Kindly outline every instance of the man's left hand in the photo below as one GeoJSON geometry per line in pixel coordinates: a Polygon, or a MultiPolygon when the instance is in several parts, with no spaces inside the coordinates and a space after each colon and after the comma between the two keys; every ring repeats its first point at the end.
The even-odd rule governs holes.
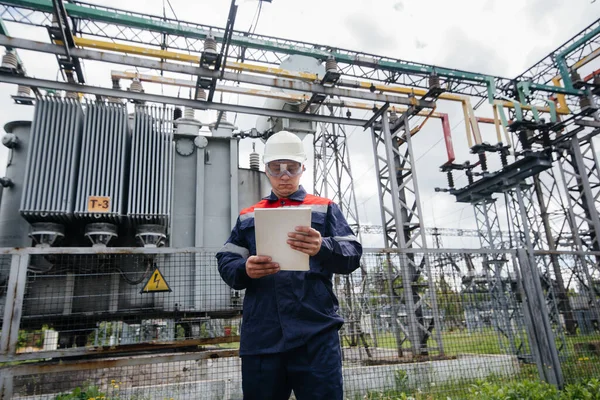
{"type": "Polygon", "coordinates": [[[292,249],[302,252],[311,256],[316,255],[320,250],[322,242],[322,238],[320,232],[308,226],[297,226],[294,232],[288,233],[288,243],[292,249]]]}

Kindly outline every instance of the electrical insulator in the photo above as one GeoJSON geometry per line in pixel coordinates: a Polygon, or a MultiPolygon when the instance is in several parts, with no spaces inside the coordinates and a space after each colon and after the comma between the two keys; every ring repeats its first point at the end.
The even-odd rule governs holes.
{"type": "Polygon", "coordinates": [[[18,60],[16,54],[13,50],[7,50],[5,54],[2,59],[2,61],[1,68],[5,69],[16,70],[18,69],[18,60]]]}
{"type": "Polygon", "coordinates": [[[507,152],[503,151],[500,154],[500,156],[502,167],[506,167],[508,164],[507,152]]]}
{"type": "Polygon", "coordinates": [[[52,16],[51,22],[51,26],[55,28],[60,28],[60,25],[57,18],[56,14],[53,13],[52,16]]]}
{"type": "Polygon", "coordinates": [[[205,90],[203,89],[198,88],[196,94],[196,100],[200,100],[204,101],[207,99],[207,95],[205,90]]]}
{"type": "Polygon", "coordinates": [[[439,75],[435,74],[431,74],[430,76],[429,74],[429,88],[431,89],[440,87],[440,80],[439,75]]]}
{"type": "Polygon", "coordinates": [[[449,188],[453,189],[455,185],[453,175],[451,170],[447,171],[447,176],[448,184],[449,188]]]}
{"type": "Polygon", "coordinates": [[[17,96],[24,97],[30,97],[31,93],[31,89],[29,86],[19,85],[18,84],[17,92],[17,96]]]}
{"type": "Polygon", "coordinates": [[[134,77],[129,88],[129,91],[134,92],[141,93],[144,91],[141,83],[138,77],[135,78],[134,77]]]}
{"type": "Polygon", "coordinates": [[[252,146],[252,151],[249,156],[250,160],[250,169],[258,171],[260,168],[260,155],[255,150],[255,143],[253,143],[252,146]]]}
{"type": "Polygon", "coordinates": [[[329,56],[326,61],[326,66],[325,64],[326,70],[326,72],[337,72],[337,63],[336,59],[332,56],[329,56]]]}
{"type": "Polygon", "coordinates": [[[583,109],[590,107],[591,107],[591,100],[586,96],[581,96],[579,102],[580,108],[583,109]]]}
{"type": "Polygon", "coordinates": [[[205,52],[209,52],[216,53],[217,51],[217,43],[214,37],[210,33],[205,40],[204,45],[204,50],[205,52]]]}
{"type": "Polygon", "coordinates": [[[184,117],[187,119],[194,119],[195,117],[195,111],[193,108],[189,107],[185,107],[184,112],[184,117]]]}
{"type": "Polygon", "coordinates": [[[478,154],[482,171],[486,172],[488,169],[486,153],[480,153],[478,154]]]}
{"type": "Polygon", "coordinates": [[[570,74],[571,81],[574,83],[574,82],[578,82],[582,81],[582,79],[578,71],[574,70],[572,70],[570,74]]]}

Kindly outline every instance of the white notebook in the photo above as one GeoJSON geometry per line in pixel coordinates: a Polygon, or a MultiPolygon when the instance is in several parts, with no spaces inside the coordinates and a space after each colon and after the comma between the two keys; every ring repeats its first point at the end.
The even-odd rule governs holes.
{"type": "Polygon", "coordinates": [[[272,260],[280,264],[280,270],[295,271],[309,271],[309,255],[293,249],[290,246],[287,242],[289,232],[294,232],[296,226],[311,226],[311,209],[307,207],[296,207],[292,208],[284,207],[286,208],[255,209],[255,234],[257,255],[271,256],[272,260]]]}

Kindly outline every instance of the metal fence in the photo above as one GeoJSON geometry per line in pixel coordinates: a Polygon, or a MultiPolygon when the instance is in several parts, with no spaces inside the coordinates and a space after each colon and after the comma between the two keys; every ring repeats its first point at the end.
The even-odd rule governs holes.
{"type": "MultiPolygon", "coordinates": [[[[561,385],[600,375],[599,277],[598,260],[591,254],[528,254],[523,251],[439,250],[401,252],[372,249],[364,253],[361,269],[349,276],[335,275],[334,284],[345,324],[340,332],[343,352],[345,398],[385,399],[422,393],[441,398],[463,398],[471,386],[483,381],[541,379],[561,385]],[[431,265],[431,275],[414,273],[411,282],[403,281],[402,267],[427,262],[431,265]]],[[[238,352],[243,293],[229,289],[218,277],[214,249],[34,249],[0,251],[0,303],[3,309],[0,355],[1,390],[6,398],[55,399],[59,394],[77,391],[90,398],[181,399],[241,399],[241,365],[238,352]]]]}

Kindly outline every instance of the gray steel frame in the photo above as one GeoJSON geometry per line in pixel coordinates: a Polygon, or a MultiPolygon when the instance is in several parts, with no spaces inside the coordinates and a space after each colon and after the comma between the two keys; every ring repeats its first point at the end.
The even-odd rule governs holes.
{"type": "MultiPolygon", "coordinates": [[[[414,157],[409,122],[409,118],[414,110],[410,109],[400,117],[401,121],[400,126],[392,133],[387,111],[382,112],[380,129],[372,125],[372,137],[382,222],[385,226],[384,239],[385,246],[402,249],[427,247],[422,218],[421,205],[416,174],[414,170],[414,157]]],[[[430,350],[438,350],[440,354],[444,354],[436,295],[435,285],[428,257],[424,255],[410,254],[401,258],[400,274],[404,291],[404,303],[407,309],[408,319],[408,330],[395,325],[396,340],[400,356],[402,341],[410,340],[413,355],[419,355],[430,350]],[[432,330],[424,323],[423,308],[426,304],[433,310],[433,322],[437,347],[427,345],[432,330]],[[414,284],[421,277],[426,278],[428,290],[421,295],[414,284]]],[[[388,280],[392,297],[394,293],[393,283],[397,275],[391,261],[388,257],[388,280]]],[[[398,315],[392,300],[392,308],[394,315],[398,315]]],[[[393,323],[398,324],[393,317],[393,323]]]]}
{"type": "Polygon", "coordinates": [[[184,106],[204,110],[210,109],[220,111],[228,111],[246,114],[269,116],[286,118],[309,121],[325,122],[358,126],[362,126],[368,121],[353,119],[332,117],[315,114],[308,114],[279,110],[220,103],[212,103],[175,97],[143,93],[139,93],[115,89],[111,89],[86,85],[81,85],[19,76],[0,72],[0,82],[22,85],[33,87],[61,90],[91,94],[100,96],[130,99],[145,102],[184,106]]]}
{"type": "Polygon", "coordinates": [[[543,224],[544,217],[536,200],[535,183],[532,185],[522,185],[507,192],[507,208],[512,220],[517,248],[526,249],[530,255],[531,266],[544,284],[542,290],[552,329],[560,343],[558,351],[566,349],[566,343],[557,300],[558,296],[556,292],[552,274],[555,270],[552,264],[552,256],[533,256],[533,249],[547,249],[551,251],[556,249],[550,249],[546,237],[546,233],[543,224]]]}
{"type": "MultiPolygon", "coordinates": [[[[187,65],[107,52],[74,48],[69,51],[71,55],[83,59],[147,68],[204,77],[214,79],[218,78],[237,83],[243,83],[294,90],[309,93],[314,93],[332,96],[370,100],[383,103],[388,102],[392,104],[409,105],[415,105],[425,108],[433,108],[436,103],[402,96],[373,93],[365,91],[335,87],[329,87],[313,82],[309,82],[290,79],[226,72],[220,73],[206,68],[187,65]]],[[[51,54],[66,54],[64,48],[56,45],[0,35],[0,45],[51,54]]]]}
{"type": "MultiPolygon", "coordinates": [[[[536,199],[539,206],[539,217],[543,226],[544,235],[539,239],[543,241],[543,246],[537,246],[541,249],[546,249],[551,252],[555,252],[567,236],[571,236],[569,228],[567,213],[559,183],[556,179],[555,170],[551,168],[533,177],[533,182],[536,199]]],[[[570,268],[555,254],[551,254],[545,257],[547,265],[547,275],[544,275],[549,285],[553,285],[552,278],[554,278],[556,285],[555,301],[558,308],[557,317],[560,312],[564,317],[566,331],[570,334],[575,334],[577,328],[569,301],[561,267],[570,268]],[[553,276],[549,268],[551,264],[553,276]]]]}
{"type": "MultiPolygon", "coordinates": [[[[483,271],[486,282],[482,285],[486,285],[494,308],[493,319],[498,336],[499,343],[507,352],[525,357],[523,345],[524,341],[519,337],[523,323],[520,314],[520,310],[515,297],[516,294],[507,280],[515,279],[516,266],[513,262],[515,273],[511,275],[509,265],[510,261],[502,250],[507,248],[508,243],[502,235],[500,228],[500,222],[495,199],[485,199],[473,204],[476,222],[480,233],[480,242],[482,247],[496,252],[484,256],[483,271]],[[504,338],[509,341],[506,346],[504,338]]],[[[465,287],[463,291],[473,291],[472,287],[465,287]]]]}
{"type": "MultiPolygon", "coordinates": [[[[279,64],[288,54],[301,54],[325,60],[332,52],[336,54],[341,72],[346,76],[369,79],[384,82],[391,82],[428,89],[428,75],[434,71],[443,78],[442,82],[449,90],[476,96],[487,97],[488,83],[484,75],[449,69],[414,62],[311,43],[235,31],[229,47],[228,58],[271,64],[279,64]],[[456,79],[469,76],[476,78],[470,80],[456,79]]],[[[79,2],[66,7],[71,16],[78,19],[78,33],[159,47],[166,43],[168,48],[199,53],[203,50],[203,40],[210,31],[220,41],[225,33],[223,28],[199,24],[101,6],[79,2]],[[81,10],[104,11],[120,17],[119,22],[81,17],[75,10],[79,6],[81,10]]],[[[16,5],[6,0],[0,9],[0,17],[8,21],[40,26],[50,25],[51,13],[46,11],[43,3],[35,4],[40,8],[34,9],[22,3],[16,5]]],[[[509,86],[511,82],[509,78],[489,77],[496,80],[498,87],[509,86]]]]}
{"type": "MultiPolygon", "coordinates": [[[[278,38],[238,32],[233,32],[226,57],[270,64],[279,64],[286,55],[293,54],[300,54],[324,60],[332,54],[337,60],[341,71],[345,76],[364,78],[387,83],[395,83],[428,89],[429,85],[428,78],[429,74],[437,74],[441,79],[441,83],[448,91],[487,98],[489,93],[497,86],[506,95],[514,92],[516,80],[445,68],[327,46],[278,38]]],[[[102,37],[164,48],[170,48],[199,53],[203,50],[203,41],[210,32],[219,40],[227,33],[224,29],[215,27],[80,2],[66,4],[66,9],[70,16],[78,21],[78,33],[98,37],[102,37]]],[[[51,12],[51,3],[43,1],[22,1],[3,1],[3,5],[0,9],[0,17],[10,21],[39,26],[46,26],[50,24],[51,12]]],[[[533,93],[541,100],[544,91],[555,91],[562,90],[539,84],[542,80],[536,73],[523,78],[542,94],[533,93]]],[[[588,45],[575,54],[582,56],[592,46],[588,45]]],[[[571,47],[573,41],[577,42],[584,31],[565,45],[571,47]]]]}
{"type": "MultiPolygon", "coordinates": [[[[314,169],[313,174],[315,195],[329,198],[339,206],[349,225],[361,241],[361,235],[358,214],[358,209],[352,177],[350,158],[345,127],[343,125],[320,123],[319,128],[314,137],[314,169]]],[[[356,299],[350,275],[346,275],[340,278],[344,280],[344,290],[348,307],[348,327],[352,344],[362,341],[366,351],[370,353],[361,325],[361,317],[364,313],[362,306],[363,302],[356,299]]],[[[329,106],[325,108],[321,106],[321,111],[334,116],[343,110],[329,106]]],[[[368,272],[361,263],[361,287],[365,287],[368,272]]]]}
{"type": "MultiPolygon", "coordinates": [[[[343,125],[326,123],[320,123],[319,128],[314,137],[315,160],[313,173],[315,194],[329,198],[339,205],[350,226],[356,234],[360,235],[359,226],[358,210],[352,177],[349,149],[348,150],[346,130],[343,125]]],[[[339,108],[327,107],[328,113],[334,117],[341,111],[339,108]]]]}
{"type": "Polygon", "coordinates": [[[568,147],[564,153],[560,155],[564,160],[558,164],[567,196],[567,211],[573,240],[572,245],[576,253],[581,255],[578,263],[573,271],[579,282],[588,293],[588,303],[596,318],[600,320],[600,310],[598,306],[599,293],[594,289],[593,276],[599,273],[600,256],[583,256],[585,252],[598,250],[598,232],[600,232],[600,219],[598,215],[598,203],[597,198],[600,181],[600,175],[598,171],[598,164],[591,136],[587,136],[580,142],[577,137],[572,137],[568,143],[568,147]],[[597,192],[595,197],[592,188],[592,181],[597,192]]]}

